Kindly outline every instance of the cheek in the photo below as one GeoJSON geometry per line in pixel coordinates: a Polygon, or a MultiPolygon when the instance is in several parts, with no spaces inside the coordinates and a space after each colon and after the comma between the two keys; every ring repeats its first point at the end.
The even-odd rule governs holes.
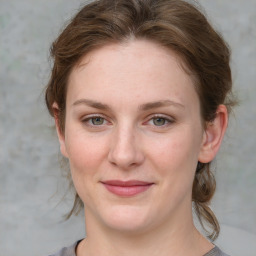
{"type": "Polygon", "coordinates": [[[74,132],[67,133],[66,140],[66,148],[68,155],[71,173],[73,182],[77,192],[84,203],[90,201],[95,196],[90,192],[94,190],[94,186],[98,181],[101,174],[100,170],[104,170],[102,166],[106,157],[107,147],[107,142],[98,136],[90,136],[86,135],[82,132],[78,131],[74,132]]]}
{"type": "Polygon", "coordinates": [[[163,199],[162,203],[167,201],[170,206],[171,207],[167,209],[171,209],[179,204],[185,198],[190,200],[191,196],[195,170],[196,169],[198,153],[200,144],[199,140],[194,137],[190,131],[183,130],[183,132],[176,134],[154,144],[154,154],[152,154],[152,161],[150,162],[154,164],[154,169],[157,170],[159,179],[159,184],[161,184],[161,195],[158,197],[163,199]]]}
{"type": "Polygon", "coordinates": [[[154,162],[158,165],[159,169],[166,170],[170,169],[174,171],[177,170],[183,171],[181,170],[187,171],[190,169],[194,170],[194,166],[197,161],[200,145],[200,141],[196,137],[190,130],[182,129],[181,131],[170,135],[163,138],[159,140],[152,141],[152,157],[154,157],[154,162]]]}
{"type": "Polygon", "coordinates": [[[66,148],[72,172],[77,172],[85,175],[94,173],[98,167],[102,164],[102,162],[106,155],[107,149],[107,141],[102,138],[102,137],[94,135],[93,136],[89,136],[82,131],[73,132],[67,133],[66,140],[66,148]]]}

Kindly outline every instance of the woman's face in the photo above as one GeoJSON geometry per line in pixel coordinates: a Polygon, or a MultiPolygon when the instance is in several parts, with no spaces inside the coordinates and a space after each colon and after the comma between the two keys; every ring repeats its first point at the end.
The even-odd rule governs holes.
{"type": "Polygon", "coordinates": [[[62,153],[69,159],[73,181],[78,193],[85,205],[86,218],[90,221],[111,229],[131,231],[142,231],[170,224],[174,220],[181,220],[191,215],[191,198],[194,175],[205,137],[200,114],[200,103],[191,78],[181,67],[179,58],[173,52],[148,41],[140,40],[135,40],[124,44],[111,44],[93,51],[82,59],[81,63],[71,73],[68,86],[66,108],[65,135],[59,135],[62,153]]]}

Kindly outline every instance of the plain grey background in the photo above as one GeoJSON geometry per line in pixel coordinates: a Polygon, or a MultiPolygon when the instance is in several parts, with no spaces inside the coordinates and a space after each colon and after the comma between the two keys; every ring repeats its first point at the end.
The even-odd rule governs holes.
{"type": "MultiPolygon", "coordinates": [[[[43,100],[43,89],[49,77],[50,66],[49,55],[49,48],[51,43],[56,37],[65,22],[80,8],[84,1],[74,0],[65,1],[57,0],[0,0],[0,256],[25,256],[48,255],[66,245],[70,245],[77,239],[84,237],[85,229],[82,215],[71,218],[68,222],[63,222],[63,215],[72,205],[72,193],[67,193],[68,185],[59,165],[59,148],[52,121],[47,112],[43,100]]],[[[233,256],[251,256],[256,255],[256,172],[256,103],[256,0],[201,0],[200,2],[207,13],[214,26],[222,33],[232,48],[232,63],[234,83],[234,89],[240,100],[240,106],[235,109],[235,115],[231,116],[229,130],[219,155],[215,163],[217,171],[217,191],[212,206],[221,224],[222,229],[220,237],[215,243],[233,256]]]]}

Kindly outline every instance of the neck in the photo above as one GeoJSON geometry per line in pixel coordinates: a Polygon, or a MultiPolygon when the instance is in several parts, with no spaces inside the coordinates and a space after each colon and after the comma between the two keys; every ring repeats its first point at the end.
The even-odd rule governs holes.
{"type": "Polygon", "coordinates": [[[139,256],[168,256],[172,255],[179,256],[189,255],[194,256],[203,255],[213,248],[213,245],[208,241],[198,232],[193,223],[192,213],[188,216],[182,216],[177,212],[177,218],[173,218],[167,222],[165,221],[162,225],[150,230],[145,230],[138,233],[118,231],[99,224],[99,222],[93,218],[90,212],[86,211],[86,225],[87,235],[86,239],[81,242],[78,248],[77,253],[78,256],[96,256],[100,255],[103,256],[124,256],[128,255],[139,256]]]}

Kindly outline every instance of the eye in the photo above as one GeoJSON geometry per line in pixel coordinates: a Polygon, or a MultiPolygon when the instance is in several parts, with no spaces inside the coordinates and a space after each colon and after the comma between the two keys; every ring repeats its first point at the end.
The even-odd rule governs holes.
{"type": "Polygon", "coordinates": [[[169,127],[167,126],[171,124],[174,123],[174,120],[171,118],[163,116],[160,116],[156,115],[149,119],[148,124],[153,126],[154,127],[169,127]]]}
{"type": "Polygon", "coordinates": [[[107,122],[105,118],[101,116],[88,116],[82,120],[82,123],[88,126],[101,126],[106,124],[107,122]]]}
{"type": "Polygon", "coordinates": [[[160,117],[157,117],[152,119],[154,125],[157,126],[162,126],[166,124],[167,122],[168,121],[164,118],[160,117]]]}
{"type": "Polygon", "coordinates": [[[89,118],[91,119],[91,123],[94,125],[100,125],[104,124],[104,118],[100,117],[92,117],[94,118],[89,118]]]}

